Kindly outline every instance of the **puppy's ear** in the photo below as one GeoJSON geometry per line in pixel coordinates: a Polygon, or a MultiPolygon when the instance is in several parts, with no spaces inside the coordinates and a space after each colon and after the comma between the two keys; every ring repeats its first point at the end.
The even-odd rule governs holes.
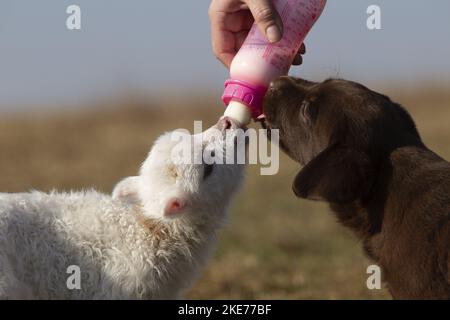
{"type": "Polygon", "coordinates": [[[297,197],[315,200],[322,200],[333,203],[348,203],[366,195],[369,189],[370,177],[370,159],[363,153],[347,147],[335,146],[331,146],[322,152],[305,166],[297,175],[293,184],[293,190],[297,197]]]}
{"type": "Polygon", "coordinates": [[[133,204],[139,204],[138,189],[139,178],[137,175],[133,177],[129,177],[124,179],[117,184],[114,189],[112,195],[112,199],[116,199],[133,204]]]}

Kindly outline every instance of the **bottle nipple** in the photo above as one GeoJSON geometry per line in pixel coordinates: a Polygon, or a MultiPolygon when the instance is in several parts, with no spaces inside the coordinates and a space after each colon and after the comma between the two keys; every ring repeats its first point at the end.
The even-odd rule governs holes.
{"type": "Polygon", "coordinates": [[[238,122],[240,126],[245,126],[249,124],[251,120],[252,115],[251,110],[248,106],[243,103],[238,101],[232,100],[227,107],[224,113],[224,116],[227,116],[238,122]]]}

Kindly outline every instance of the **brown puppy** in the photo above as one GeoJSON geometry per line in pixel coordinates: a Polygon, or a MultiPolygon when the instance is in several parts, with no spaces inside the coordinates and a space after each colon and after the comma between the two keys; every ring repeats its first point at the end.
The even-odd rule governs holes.
{"type": "Polygon", "coordinates": [[[264,111],[266,118],[262,126],[280,130],[280,145],[289,156],[304,166],[297,175],[293,184],[293,190],[297,197],[327,201],[342,223],[352,229],[362,239],[366,252],[383,270],[383,276],[393,297],[399,299],[450,299],[450,164],[428,149],[422,142],[413,120],[403,108],[386,97],[354,82],[333,79],[318,83],[283,76],[272,84],[265,100],[264,111]]]}

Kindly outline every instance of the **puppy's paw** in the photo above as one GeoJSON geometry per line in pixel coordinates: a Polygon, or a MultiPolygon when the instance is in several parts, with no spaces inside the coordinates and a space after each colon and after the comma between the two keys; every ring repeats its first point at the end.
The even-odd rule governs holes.
{"type": "Polygon", "coordinates": [[[129,177],[124,179],[117,184],[114,188],[112,195],[112,199],[123,201],[132,204],[137,204],[140,202],[138,194],[138,186],[140,177],[136,176],[132,176],[134,177],[129,177]]]}

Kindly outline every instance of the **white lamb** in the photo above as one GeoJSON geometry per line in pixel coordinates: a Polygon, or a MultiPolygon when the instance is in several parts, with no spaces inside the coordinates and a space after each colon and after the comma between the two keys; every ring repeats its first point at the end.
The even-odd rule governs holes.
{"type": "MultiPolygon", "coordinates": [[[[243,178],[244,165],[232,164],[204,164],[182,163],[180,154],[173,150],[181,144],[171,138],[171,133],[167,133],[157,140],[143,165],[139,176],[126,178],[116,186],[112,197],[95,191],[47,194],[39,192],[15,194],[0,194],[0,298],[5,299],[169,299],[178,298],[190,285],[203,265],[214,242],[216,231],[223,225],[227,209],[243,178]],[[79,287],[74,277],[79,266],[79,287]]],[[[197,148],[193,148],[195,157],[201,157],[204,149],[224,151],[236,142],[225,138],[225,133],[239,131],[226,119],[222,119],[216,126],[199,135],[191,136],[197,148]],[[217,126],[222,129],[217,136],[217,126]],[[225,130],[231,125],[233,130],[225,130]]]]}

